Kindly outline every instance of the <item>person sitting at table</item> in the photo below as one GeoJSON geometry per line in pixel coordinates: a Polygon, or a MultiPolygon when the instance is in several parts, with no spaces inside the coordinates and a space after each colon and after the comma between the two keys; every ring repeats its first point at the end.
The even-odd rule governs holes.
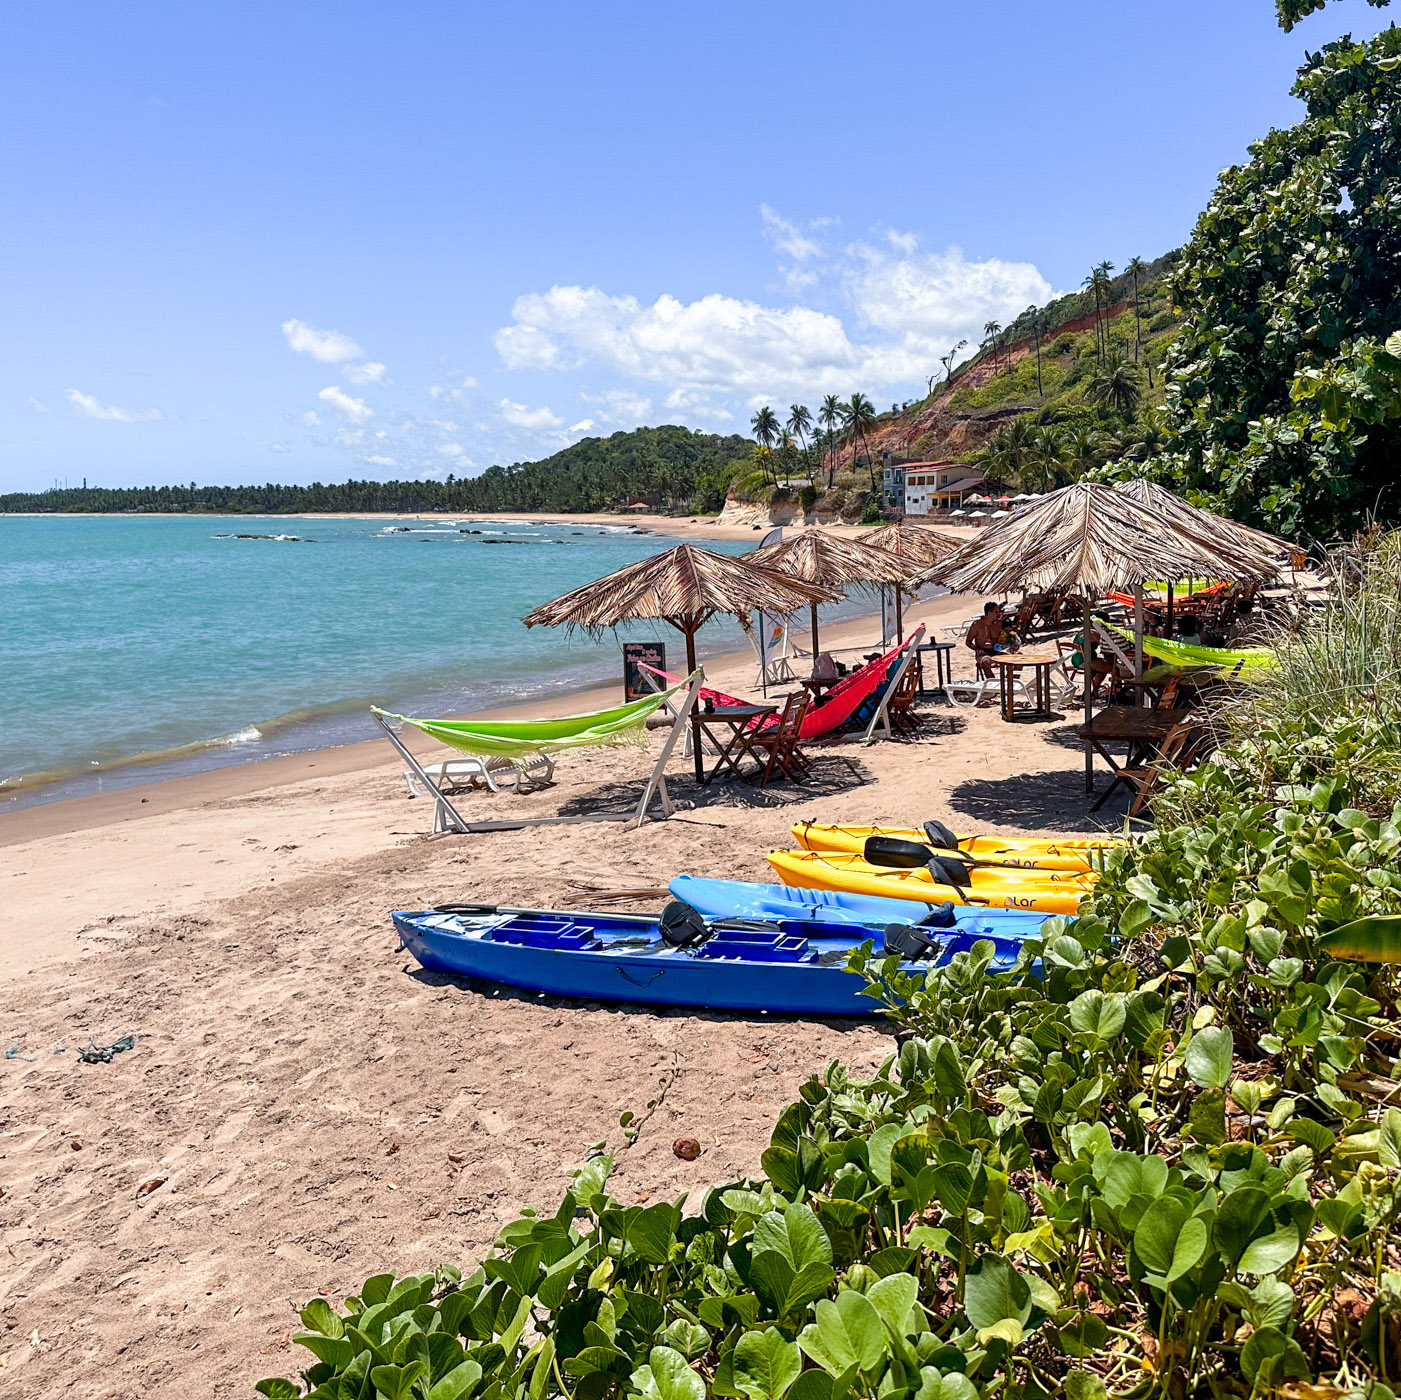
{"type": "Polygon", "coordinates": [[[970,625],[966,634],[965,643],[974,654],[976,662],[976,670],[979,677],[992,676],[991,656],[1000,652],[1018,649],[1018,639],[1007,627],[1002,608],[997,602],[990,601],[985,604],[983,614],[970,625]]]}
{"type": "Polygon", "coordinates": [[[1187,645],[1199,646],[1203,644],[1202,634],[1199,621],[1191,616],[1185,616],[1178,623],[1178,641],[1187,645]]]}

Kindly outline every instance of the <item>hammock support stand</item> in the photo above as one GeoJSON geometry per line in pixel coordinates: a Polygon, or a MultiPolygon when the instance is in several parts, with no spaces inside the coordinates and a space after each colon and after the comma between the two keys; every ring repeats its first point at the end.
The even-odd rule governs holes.
{"type": "Polygon", "coordinates": [[[696,707],[704,681],[703,668],[696,667],[686,683],[686,693],[675,710],[675,716],[662,750],[648,777],[637,806],[629,811],[533,818],[470,821],[463,817],[446,794],[434,783],[383,713],[372,710],[372,715],[400,756],[433,795],[435,804],[432,834],[454,832],[469,834],[515,830],[539,826],[596,822],[622,822],[635,829],[647,821],[654,801],[659,805],[662,819],[670,817],[675,810],[666,785],[665,768],[696,707]]]}

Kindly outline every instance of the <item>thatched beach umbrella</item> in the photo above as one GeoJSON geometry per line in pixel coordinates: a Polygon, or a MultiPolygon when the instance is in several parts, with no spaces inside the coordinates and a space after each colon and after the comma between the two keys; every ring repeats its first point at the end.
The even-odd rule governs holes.
{"type": "MultiPolygon", "coordinates": [[[[1243,539],[1230,542],[1188,518],[1170,521],[1111,486],[1079,482],[1049,494],[986,529],[944,561],[918,576],[911,582],[938,582],[958,592],[1007,593],[1018,587],[1029,589],[1072,588],[1084,596],[1085,719],[1091,719],[1091,597],[1113,590],[1134,589],[1136,630],[1141,651],[1141,593],[1144,580],[1195,574],[1236,579],[1275,577],[1279,569],[1268,553],[1243,539]]],[[[1092,753],[1086,749],[1086,791],[1093,790],[1092,753]]]]}
{"type": "MultiPolygon", "coordinates": [[[[912,570],[926,569],[946,558],[963,544],[962,540],[935,530],[898,522],[878,527],[857,537],[859,542],[885,549],[909,561],[912,570]]],[[[895,585],[897,639],[903,639],[903,618],[902,614],[903,586],[895,585]]]]}
{"type": "MultiPolygon", "coordinates": [[[[1294,547],[1284,540],[1196,506],[1158,484],[1143,478],[1117,485],[1117,490],[1140,505],[1159,514],[1165,521],[1189,525],[1229,548],[1243,542],[1282,562],[1293,555],[1294,547]]],[[[1168,622],[1172,621],[1173,597],[1173,579],[1167,579],[1168,622]]]]}
{"type": "MultiPolygon", "coordinates": [[[[918,570],[918,566],[888,550],[856,540],[843,538],[816,528],[810,528],[742,556],[746,561],[773,570],[782,576],[829,589],[852,585],[898,585],[918,570]]],[[[817,601],[810,603],[812,649],[814,658],[818,653],[817,601]]]]}
{"type": "MultiPolygon", "coordinates": [[[[831,590],[785,577],[745,559],[719,553],[684,543],[668,551],[646,558],[537,607],[523,619],[526,626],[565,626],[595,633],[634,620],[663,619],[685,636],[688,673],[696,669],[695,632],[717,612],[743,616],[757,609],[785,616],[806,605],[832,601],[841,595],[831,590]]],[[[695,747],[696,779],[704,775],[699,743],[695,747]]]]}

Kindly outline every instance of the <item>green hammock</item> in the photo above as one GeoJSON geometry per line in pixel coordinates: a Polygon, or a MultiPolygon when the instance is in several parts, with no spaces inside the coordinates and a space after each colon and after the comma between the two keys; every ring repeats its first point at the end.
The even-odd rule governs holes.
{"type": "MultiPolygon", "coordinates": [[[[1268,648],[1231,649],[1206,647],[1145,635],[1142,640],[1143,652],[1175,668],[1210,667],[1227,670],[1239,669],[1239,675],[1246,677],[1274,669],[1277,663],[1274,653],[1268,648]]],[[[1109,624],[1116,633],[1133,641],[1133,632],[1109,624]]]]}
{"type": "Polygon", "coordinates": [[[581,748],[625,745],[646,746],[645,721],[689,681],[670,689],[604,711],[552,719],[513,721],[460,721],[421,719],[394,714],[372,707],[374,714],[412,726],[440,742],[469,755],[523,760],[534,754],[581,748]]]}

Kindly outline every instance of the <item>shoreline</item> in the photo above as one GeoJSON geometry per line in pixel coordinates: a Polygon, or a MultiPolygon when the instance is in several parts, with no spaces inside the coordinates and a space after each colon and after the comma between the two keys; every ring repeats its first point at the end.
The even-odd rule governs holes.
{"type": "MultiPolygon", "coordinates": [[[[169,811],[162,794],[174,783],[200,801],[205,791],[254,791],[252,773],[263,774],[276,783],[296,780],[279,774],[341,773],[365,766],[346,755],[364,746],[382,743],[381,738],[345,732],[347,725],[327,720],[357,707],[340,700],[318,709],[319,721],[297,712],[263,721],[249,719],[247,731],[186,741],[169,748],[119,755],[97,769],[74,763],[0,787],[0,845],[28,838],[10,834],[16,828],[52,832],[68,829],[63,818],[26,818],[26,814],[84,804],[93,812],[129,813],[132,792],[169,811]],[[270,753],[248,754],[248,734],[270,753]],[[294,733],[281,740],[270,736],[290,725],[294,733]],[[226,775],[224,789],[216,788],[218,774],[226,775]],[[320,733],[307,730],[314,722],[320,733]]],[[[721,525],[717,517],[618,516],[603,512],[485,512],[469,516],[446,513],[332,512],[313,514],[222,517],[201,512],[85,513],[78,518],[130,519],[144,515],[163,520],[191,518],[293,521],[320,519],[434,521],[465,519],[483,522],[629,526],[637,535],[719,542],[752,539],[763,527],[740,523],[721,525]]],[[[466,706],[411,712],[499,718],[528,715],[551,717],[569,712],[564,706],[603,707],[616,701],[615,682],[598,679],[600,668],[615,657],[600,655],[574,668],[581,673],[529,695],[523,682],[476,688],[498,693],[464,697],[466,706]]],[[[727,671],[752,658],[728,636],[702,648],[702,661],[727,671]]],[[[829,620],[826,631],[844,638],[879,616],[878,608],[863,605],[860,612],[829,620]]],[[[861,526],[822,526],[836,535],[861,533],[861,526]]],[[[82,817],[82,826],[123,817],[82,817]]]]}
{"type": "MultiPolygon", "coordinates": [[[[384,738],[371,738],[127,785],[108,792],[57,799],[0,812],[0,848],[163,815],[317,778],[328,779],[390,766],[398,762],[384,738]]],[[[458,713],[449,718],[501,719],[552,718],[620,703],[621,677],[607,685],[591,684],[563,688],[551,694],[458,713]]],[[[731,650],[701,657],[708,679],[721,688],[754,691],[757,663],[752,651],[731,650]]],[[[906,635],[922,622],[933,630],[971,607],[970,595],[945,594],[905,607],[906,635]]],[[[875,610],[826,625],[822,634],[825,649],[841,651],[861,643],[881,614],[875,610]]],[[[425,736],[410,736],[408,745],[416,754],[439,747],[425,736]]],[[[793,682],[770,687],[771,693],[792,688],[793,682]]]]}

